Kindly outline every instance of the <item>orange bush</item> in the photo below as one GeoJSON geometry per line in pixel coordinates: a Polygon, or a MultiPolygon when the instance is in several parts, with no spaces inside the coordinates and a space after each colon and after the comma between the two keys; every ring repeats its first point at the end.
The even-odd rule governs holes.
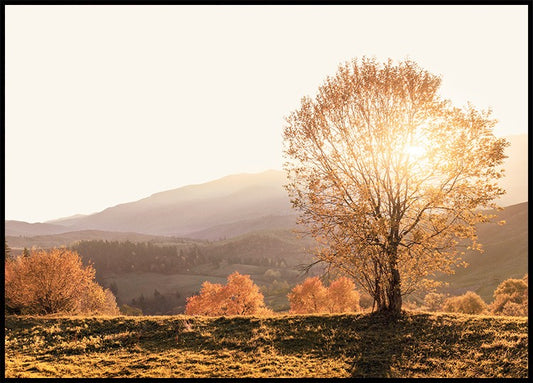
{"type": "Polygon", "coordinates": [[[72,313],[85,313],[118,314],[118,309],[113,295],[104,291],[94,280],[95,272],[91,266],[83,267],[79,254],[66,249],[51,249],[50,251],[40,250],[31,252],[25,257],[20,256],[5,263],[5,301],[6,309],[11,312],[31,314],[72,313]]]}
{"type": "Polygon", "coordinates": [[[227,277],[228,282],[226,285],[214,284],[207,281],[203,283],[199,294],[188,298],[185,310],[186,315],[204,315],[208,316],[229,315],[263,315],[271,312],[265,307],[264,298],[260,292],[258,286],[251,280],[249,275],[241,275],[237,271],[227,277]]]}
{"type": "Polygon", "coordinates": [[[307,313],[317,313],[352,312],[360,310],[359,301],[359,293],[355,290],[355,286],[353,282],[347,278],[343,277],[331,283],[328,288],[324,287],[322,283],[318,277],[312,277],[305,280],[302,284],[295,286],[288,296],[290,304],[290,312],[298,314],[307,313]]]}

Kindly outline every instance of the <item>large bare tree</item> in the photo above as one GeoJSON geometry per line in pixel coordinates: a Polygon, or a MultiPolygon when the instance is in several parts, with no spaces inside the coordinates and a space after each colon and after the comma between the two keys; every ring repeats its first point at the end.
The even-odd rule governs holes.
{"type": "Polygon", "coordinates": [[[402,296],[412,292],[437,271],[451,273],[461,262],[462,249],[456,245],[463,239],[474,249],[481,249],[476,240],[475,225],[492,219],[485,208],[498,208],[493,201],[504,193],[497,183],[504,171],[500,168],[508,142],[494,136],[492,130],[496,123],[488,111],[479,111],[470,105],[459,109],[437,94],[442,80],[411,61],[379,63],[374,59],[363,58],[342,64],[334,77],[328,77],[314,99],[303,97],[300,108],[288,115],[284,135],[285,170],[289,173],[287,188],[294,208],[300,211],[300,221],[309,233],[321,243],[317,256],[319,260],[352,277],[373,297],[379,311],[401,312],[402,296]]]}

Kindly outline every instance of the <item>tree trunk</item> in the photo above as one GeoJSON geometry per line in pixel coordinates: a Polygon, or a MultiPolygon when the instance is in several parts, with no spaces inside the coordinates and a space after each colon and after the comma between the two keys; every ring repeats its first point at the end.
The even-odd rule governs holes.
{"type": "Polygon", "coordinates": [[[397,315],[401,314],[402,300],[400,285],[401,279],[400,281],[400,276],[399,272],[396,267],[392,266],[391,271],[392,275],[390,287],[388,311],[389,311],[393,314],[397,315]]]}

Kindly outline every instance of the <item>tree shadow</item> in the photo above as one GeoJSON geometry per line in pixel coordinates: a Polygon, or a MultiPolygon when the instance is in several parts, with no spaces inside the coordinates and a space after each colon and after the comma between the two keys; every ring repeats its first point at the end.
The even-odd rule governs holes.
{"type": "Polygon", "coordinates": [[[392,316],[387,314],[377,313],[373,313],[366,317],[366,326],[360,323],[363,327],[364,331],[359,331],[360,338],[356,343],[353,350],[354,358],[350,372],[351,377],[356,378],[384,378],[397,377],[393,367],[401,358],[404,352],[405,347],[413,341],[406,332],[405,319],[403,316],[392,316]]]}

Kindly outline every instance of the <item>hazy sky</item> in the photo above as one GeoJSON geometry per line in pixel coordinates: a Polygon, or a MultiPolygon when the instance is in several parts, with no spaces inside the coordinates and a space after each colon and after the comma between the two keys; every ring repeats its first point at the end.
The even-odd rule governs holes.
{"type": "Polygon", "coordinates": [[[87,214],[188,184],[205,182],[230,174],[281,168],[283,118],[297,107],[302,96],[313,95],[326,76],[335,74],[338,64],[363,55],[396,60],[410,58],[429,71],[443,76],[441,94],[461,107],[469,100],[478,108],[492,107],[500,123],[495,132],[499,135],[527,133],[527,6],[250,6],[9,6],[5,7],[6,118],[5,123],[6,164],[5,168],[6,218],[36,222],[81,213],[87,214]]]}

